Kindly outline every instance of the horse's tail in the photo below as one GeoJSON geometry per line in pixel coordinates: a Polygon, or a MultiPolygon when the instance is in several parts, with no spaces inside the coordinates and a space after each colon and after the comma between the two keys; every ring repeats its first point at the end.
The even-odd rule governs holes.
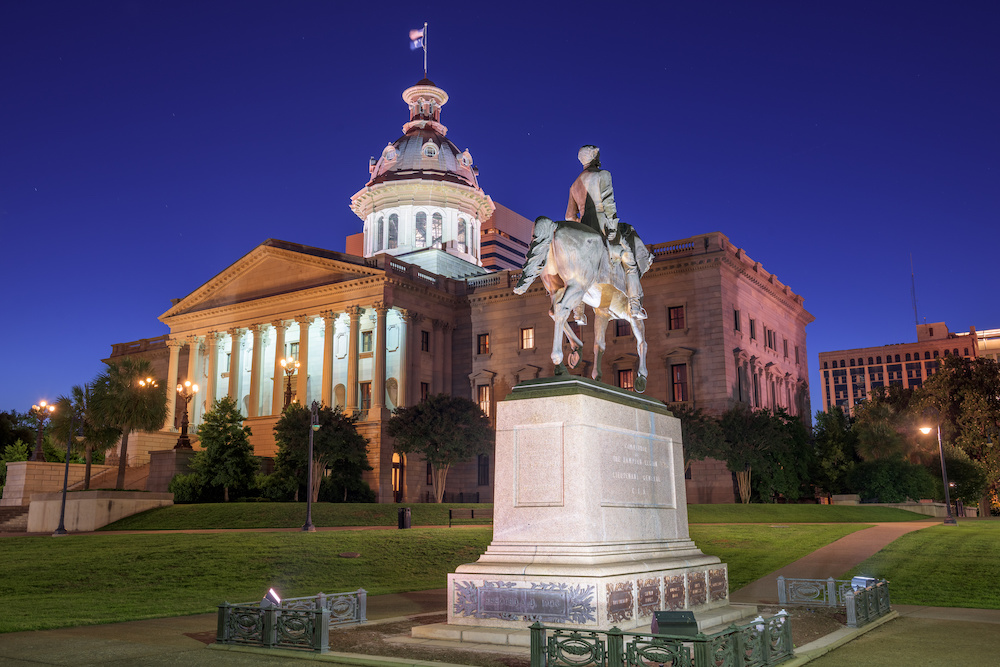
{"type": "Polygon", "coordinates": [[[550,219],[544,216],[540,216],[535,220],[532,239],[525,262],[520,279],[513,290],[515,294],[524,294],[533,282],[540,275],[545,264],[548,253],[557,225],[550,219]]]}

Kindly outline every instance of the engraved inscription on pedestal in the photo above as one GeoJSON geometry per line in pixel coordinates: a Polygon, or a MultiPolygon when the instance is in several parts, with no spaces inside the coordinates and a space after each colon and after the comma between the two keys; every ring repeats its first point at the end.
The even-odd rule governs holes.
{"type": "Polygon", "coordinates": [[[728,592],[727,571],[723,568],[718,569],[713,569],[709,570],[709,592],[710,598],[713,602],[726,599],[728,592]]]}
{"type": "Polygon", "coordinates": [[[657,577],[649,579],[640,579],[636,581],[638,601],[638,614],[640,617],[649,616],[655,611],[660,609],[661,596],[660,591],[660,578],[657,577]]]}
{"type": "Polygon", "coordinates": [[[516,582],[484,582],[479,586],[469,581],[455,581],[454,586],[454,606],[453,613],[457,616],[467,616],[475,618],[570,623],[583,623],[596,620],[595,593],[594,586],[587,586],[552,583],[533,583],[528,587],[518,587],[516,582]]]}
{"type": "Polygon", "coordinates": [[[542,424],[522,425],[515,427],[514,463],[516,476],[514,507],[555,507],[562,506],[564,502],[563,488],[564,480],[564,424],[560,422],[542,424]]]}
{"type": "Polygon", "coordinates": [[[667,610],[678,610],[685,608],[685,579],[684,575],[677,575],[664,578],[665,602],[667,610]]]}
{"type": "Polygon", "coordinates": [[[609,622],[620,622],[627,619],[631,619],[634,599],[632,581],[606,585],[607,599],[607,617],[609,622]]]}
{"type": "Polygon", "coordinates": [[[707,599],[707,594],[705,576],[705,572],[689,572],[687,576],[688,578],[689,600],[689,606],[701,605],[706,603],[707,599]]]}
{"type": "Polygon", "coordinates": [[[669,463],[673,460],[671,439],[653,435],[646,435],[612,429],[601,429],[603,468],[601,506],[613,507],[675,508],[673,480],[674,476],[669,463]]]}

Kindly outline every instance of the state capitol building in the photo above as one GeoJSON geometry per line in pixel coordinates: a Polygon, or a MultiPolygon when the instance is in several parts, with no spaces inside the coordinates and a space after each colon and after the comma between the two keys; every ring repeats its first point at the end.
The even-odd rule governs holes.
{"type": "MultiPolygon", "coordinates": [[[[457,149],[440,117],[449,95],[426,78],[402,93],[409,112],[402,135],[369,161],[370,178],[351,198],[351,209],[361,221],[360,232],[347,238],[344,253],[269,238],[222,270],[205,267],[207,281],[158,317],[170,330],[162,337],[112,345],[111,362],[129,354],[149,358],[169,388],[188,379],[202,387],[189,408],[192,433],[216,399],[229,395],[241,405],[257,456],[275,456],[273,432],[290,386],[293,399],[308,406],[314,400],[359,415],[358,430],[369,440],[367,481],[381,502],[423,502],[434,498],[426,462],[395,452],[385,427],[393,409],[441,392],[472,398],[492,420],[498,404],[518,382],[552,374],[550,300],[538,282],[523,297],[512,294],[531,238],[532,222],[493,201],[480,184],[471,153],[457,149]],[[297,371],[289,376],[279,361],[288,356],[300,362],[297,371]]],[[[803,299],[718,232],[648,245],[655,261],[643,280],[649,374],[646,394],[670,404],[684,404],[718,414],[738,402],[761,408],[782,408],[806,420],[810,419],[806,327],[814,318],[803,308],[803,299]]],[[[638,360],[628,321],[611,321],[602,379],[628,390],[635,380],[638,360]]],[[[447,478],[446,501],[493,502],[492,455],[453,467],[447,478]]],[[[734,502],[733,479],[723,464],[712,460],[692,463],[687,482],[689,502],[734,502]]],[[[176,441],[182,403],[176,403],[160,432],[138,434],[129,448],[129,466],[146,466],[152,452],[171,449],[176,441]]],[[[575,373],[590,377],[593,353],[587,348],[575,373]]],[[[594,343],[593,331],[586,324],[580,332],[588,348],[594,343]]]]}

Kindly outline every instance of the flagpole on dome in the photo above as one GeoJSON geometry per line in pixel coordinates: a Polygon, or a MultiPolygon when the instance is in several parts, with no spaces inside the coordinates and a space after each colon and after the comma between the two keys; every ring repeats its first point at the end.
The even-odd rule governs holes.
{"type": "Polygon", "coordinates": [[[428,29],[428,25],[425,21],[423,32],[423,41],[424,63],[424,78],[427,79],[427,47],[428,29]]]}
{"type": "Polygon", "coordinates": [[[412,50],[422,49],[424,54],[424,78],[427,79],[427,22],[425,22],[423,29],[414,29],[410,31],[409,36],[411,41],[410,48],[412,50]]]}

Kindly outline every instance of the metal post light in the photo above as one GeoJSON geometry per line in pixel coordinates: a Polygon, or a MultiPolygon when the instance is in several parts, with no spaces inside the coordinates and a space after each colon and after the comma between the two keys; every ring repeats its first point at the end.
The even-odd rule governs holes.
{"type": "Polygon", "coordinates": [[[317,401],[313,401],[311,408],[308,453],[307,476],[307,504],[306,521],[302,528],[303,532],[314,532],[316,529],[312,522],[311,517],[313,466],[313,440],[314,432],[318,431],[319,427],[318,412],[320,403],[317,401]]]}
{"type": "Polygon", "coordinates": [[[199,390],[198,384],[192,384],[189,380],[182,383],[177,383],[176,390],[178,395],[184,402],[184,406],[181,423],[181,433],[175,446],[174,449],[192,449],[188,433],[189,424],[188,411],[188,407],[191,400],[199,390]]]}
{"type": "Polygon", "coordinates": [[[45,419],[48,419],[55,410],[55,406],[48,403],[42,399],[39,404],[33,405],[30,414],[38,421],[37,432],[36,447],[30,459],[33,461],[45,461],[43,449],[43,432],[45,419]]]}
{"type": "Polygon", "coordinates": [[[292,357],[290,356],[279,361],[286,374],[286,388],[284,398],[284,403],[283,410],[287,408],[290,404],[292,399],[292,387],[291,383],[292,377],[301,364],[292,357]]]}
{"type": "MultiPolygon", "coordinates": [[[[944,525],[957,525],[957,522],[952,513],[950,499],[949,486],[944,455],[940,424],[937,424],[937,436],[941,466],[942,477],[944,488],[944,492],[947,515],[944,521],[944,525]]],[[[931,432],[931,427],[920,427],[920,431],[925,435],[931,432]]]]}
{"type": "Polygon", "coordinates": [[[69,461],[71,454],[72,443],[74,438],[74,421],[77,416],[80,416],[82,426],[82,415],[76,410],[72,410],[70,416],[70,424],[66,455],[64,475],[64,484],[62,492],[61,510],[59,524],[52,536],[63,536],[68,534],[65,528],[64,520],[68,488],[68,479],[69,461]]]}

